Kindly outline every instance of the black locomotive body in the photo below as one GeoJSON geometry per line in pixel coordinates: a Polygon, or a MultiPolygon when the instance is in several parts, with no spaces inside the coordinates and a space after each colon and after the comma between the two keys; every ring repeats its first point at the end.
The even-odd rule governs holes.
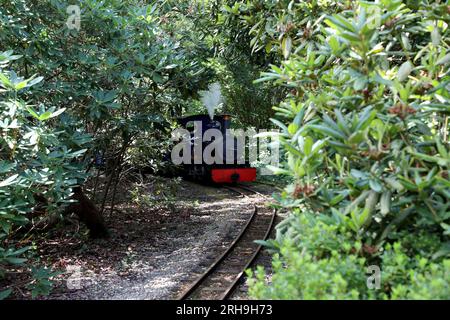
{"type": "Polygon", "coordinates": [[[185,117],[178,119],[179,125],[188,132],[189,138],[189,145],[191,157],[188,162],[182,164],[183,171],[185,175],[196,180],[207,180],[217,183],[249,182],[256,180],[256,168],[251,167],[245,157],[245,146],[239,146],[237,138],[230,134],[231,115],[215,115],[212,120],[209,115],[204,114],[185,117]],[[206,148],[215,141],[219,147],[212,151],[212,156],[217,160],[212,163],[203,157],[206,148]],[[203,139],[211,134],[210,133],[216,134],[214,139],[203,139]],[[220,132],[220,141],[217,141],[217,136],[220,132]],[[213,154],[219,150],[219,154],[213,154]]]}

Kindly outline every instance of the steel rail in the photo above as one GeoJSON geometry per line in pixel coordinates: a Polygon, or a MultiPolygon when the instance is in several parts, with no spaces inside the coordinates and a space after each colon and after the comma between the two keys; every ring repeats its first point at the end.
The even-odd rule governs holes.
{"type": "MultiPolygon", "coordinates": [[[[207,270],[200,275],[189,287],[182,292],[178,298],[178,300],[184,300],[189,297],[189,295],[195,291],[201,284],[217,267],[226,257],[234,248],[238,242],[242,237],[245,233],[250,224],[253,220],[257,213],[257,207],[258,206],[254,205],[253,213],[244,226],[244,227],[238,235],[229,246],[226,251],[221,254],[210,266],[207,270]]],[[[240,194],[246,197],[246,195],[233,189],[229,187],[224,187],[227,189],[240,194]]]]}
{"type": "MultiPolygon", "coordinates": [[[[258,245],[258,246],[253,254],[250,258],[245,266],[242,271],[238,274],[236,278],[232,283],[226,290],[219,299],[221,300],[225,300],[232,294],[242,278],[245,272],[253,263],[256,259],[260,252],[262,248],[262,245],[258,245]]],[[[276,215],[276,209],[274,209],[273,212],[271,219],[270,224],[263,239],[263,240],[267,240],[273,228],[274,223],[276,215]]]]}
{"type": "MultiPolygon", "coordinates": [[[[189,298],[208,278],[220,265],[229,255],[233,249],[235,249],[237,245],[247,231],[257,215],[258,211],[256,204],[253,204],[254,208],[252,214],[240,232],[224,252],[192,283],[178,296],[177,300],[184,300],[189,298]]],[[[246,269],[252,264],[258,255],[262,247],[260,244],[253,253],[246,263],[244,268],[238,273],[232,283],[226,287],[224,291],[220,296],[220,300],[227,299],[234,291],[239,282],[242,278],[246,269]]],[[[271,219],[263,240],[267,240],[273,227],[276,215],[276,210],[273,210],[271,219]]],[[[240,186],[236,187],[262,196],[264,195],[250,188],[238,185],[240,186]]],[[[248,196],[235,188],[227,186],[223,187],[248,198],[248,196]]]]}

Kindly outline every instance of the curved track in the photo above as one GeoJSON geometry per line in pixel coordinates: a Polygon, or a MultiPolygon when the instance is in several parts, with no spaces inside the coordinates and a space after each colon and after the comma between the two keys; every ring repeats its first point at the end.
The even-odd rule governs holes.
{"type": "MultiPolygon", "coordinates": [[[[210,299],[223,300],[227,299],[234,291],[240,280],[243,276],[246,269],[250,267],[253,262],[256,258],[261,249],[261,245],[256,244],[254,240],[266,240],[269,235],[274,223],[276,215],[276,210],[273,210],[271,214],[258,214],[258,206],[253,203],[253,213],[247,221],[239,234],[223,253],[192,283],[178,296],[179,300],[191,299],[192,300],[208,300],[210,299]]],[[[246,186],[237,185],[233,187],[224,187],[247,198],[247,193],[262,195],[258,192],[246,186]]]]}

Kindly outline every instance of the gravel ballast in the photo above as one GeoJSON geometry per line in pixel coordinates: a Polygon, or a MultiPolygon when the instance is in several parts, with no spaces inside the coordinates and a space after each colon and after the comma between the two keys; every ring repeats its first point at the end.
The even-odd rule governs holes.
{"type": "MultiPolygon", "coordinates": [[[[130,207],[125,196],[123,201],[111,215],[105,217],[111,231],[111,238],[107,240],[90,240],[66,247],[65,250],[50,250],[51,245],[45,246],[41,253],[41,259],[66,272],[56,278],[57,287],[47,299],[175,299],[181,289],[190,283],[218,257],[234,239],[252,213],[252,202],[257,201],[261,204],[266,200],[260,197],[242,197],[227,189],[182,181],[177,187],[174,206],[153,212],[130,207]]],[[[262,188],[263,193],[270,194],[267,188],[262,188]]],[[[237,296],[245,299],[245,292],[237,296]]]]}

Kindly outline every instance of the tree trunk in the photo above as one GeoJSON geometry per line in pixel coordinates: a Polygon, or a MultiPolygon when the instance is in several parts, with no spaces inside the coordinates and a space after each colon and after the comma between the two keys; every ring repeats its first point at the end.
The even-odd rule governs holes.
{"type": "Polygon", "coordinates": [[[105,225],[103,217],[100,212],[95,205],[84,193],[81,187],[76,187],[73,189],[74,195],[71,197],[78,202],[72,204],[67,208],[66,213],[75,213],[83,223],[85,223],[90,232],[90,237],[95,238],[105,238],[109,236],[109,232],[105,225]]]}
{"type": "MultiPolygon", "coordinates": [[[[84,193],[81,187],[79,186],[72,189],[74,193],[72,199],[78,202],[69,205],[62,213],[62,215],[67,215],[74,213],[78,216],[81,222],[85,223],[90,233],[90,237],[95,238],[105,238],[109,236],[103,217],[95,205],[84,193]]],[[[52,214],[48,214],[46,208],[48,204],[48,200],[41,194],[33,194],[36,202],[34,210],[28,214],[30,222],[27,226],[20,227],[17,231],[21,231],[27,234],[33,231],[42,232],[46,231],[52,228],[61,221],[61,212],[57,212],[52,214]],[[35,223],[31,223],[31,220],[31,219],[41,216],[46,216],[35,223]]]]}

